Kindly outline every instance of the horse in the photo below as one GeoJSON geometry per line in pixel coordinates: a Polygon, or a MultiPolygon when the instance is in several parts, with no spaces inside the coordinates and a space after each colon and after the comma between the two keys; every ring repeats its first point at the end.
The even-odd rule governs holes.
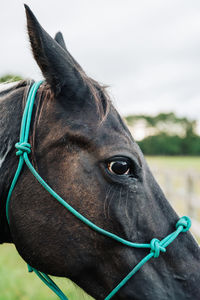
{"type": "MultiPolygon", "coordinates": [[[[98,226],[128,241],[141,243],[148,242],[154,237],[161,239],[173,231],[175,225],[179,218],[167,200],[151,172],[140,149],[110,99],[105,86],[88,76],[68,51],[61,33],[56,34],[54,39],[44,30],[29,7],[25,5],[28,33],[34,57],[44,77],[44,81],[38,89],[33,109],[29,139],[31,146],[30,160],[35,169],[50,187],[77,211],[98,226]]],[[[0,243],[13,243],[21,256],[29,265],[38,270],[51,275],[69,278],[96,299],[102,300],[150,250],[145,248],[139,249],[118,242],[93,230],[70,213],[43,188],[25,164],[12,194],[9,204],[9,223],[6,214],[6,200],[17,166],[15,145],[19,138],[22,115],[33,80],[22,80],[0,93],[0,189],[1,193],[0,210],[0,243]]],[[[192,299],[196,300],[200,298],[200,249],[190,232],[185,232],[167,247],[167,251],[144,265],[119,291],[113,298],[120,300],[181,300],[192,299]]]]}

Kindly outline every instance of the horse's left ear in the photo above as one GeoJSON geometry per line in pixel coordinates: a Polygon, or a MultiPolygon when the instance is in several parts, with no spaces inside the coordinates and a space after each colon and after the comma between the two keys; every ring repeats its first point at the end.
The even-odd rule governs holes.
{"type": "Polygon", "coordinates": [[[73,65],[78,69],[80,73],[86,77],[87,76],[80,65],[78,63],[72,56],[68,50],[67,49],[62,33],[60,31],[56,33],[54,40],[65,50],[66,54],[68,57],[68,58],[72,64],[73,65]]]}
{"type": "MultiPolygon", "coordinates": [[[[71,92],[67,94],[73,94],[77,92],[78,87],[85,86],[82,75],[79,71],[77,67],[72,61],[72,57],[68,55],[68,51],[62,48],[64,44],[60,45],[43,29],[30,9],[26,4],[25,6],[27,18],[27,22],[28,32],[32,48],[32,52],[46,80],[49,84],[51,88],[57,96],[61,91],[70,90],[71,92]]],[[[62,43],[65,41],[63,39],[62,43]]]]}
{"type": "Polygon", "coordinates": [[[57,43],[66,51],[67,51],[67,48],[62,34],[60,31],[56,33],[55,38],[54,38],[57,43]]]}

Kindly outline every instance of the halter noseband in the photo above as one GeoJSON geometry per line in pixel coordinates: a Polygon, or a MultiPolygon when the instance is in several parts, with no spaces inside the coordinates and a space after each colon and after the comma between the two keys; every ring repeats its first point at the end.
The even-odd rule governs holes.
{"type": "MultiPolygon", "coordinates": [[[[179,219],[176,225],[176,230],[170,234],[160,241],[154,237],[149,244],[135,243],[131,242],[120,237],[114,234],[99,227],[85,217],[77,211],[60,197],[40,176],[34,168],[29,159],[28,155],[31,151],[31,146],[28,141],[32,114],[34,102],[38,89],[43,81],[39,81],[41,82],[34,83],[30,89],[28,96],[21,123],[20,140],[15,146],[18,150],[15,154],[19,156],[19,161],[17,169],[9,190],[7,199],[6,208],[6,213],[8,222],[9,224],[9,204],[11,196],[20,174],[23,166],[25,162],[31,172],[43,187],[59,202],[69,211],[80,220],[97,232],[115,240],[127,246],[135,248],[150,248],[150,253],[143,258],[130,272],[109,294],[104,300],[108,300],[112,298],[141,267],[148,261],[153,257],[156,258],[160,255],[160,252],[166,252],[166,247],[174,241],[178,236],[181,232],[185,232],[189,230],[191,226],[191,221],[189,217],[185,216],[179,219]]],[[[59,288],[51,279],[47,274],[43,273],[28,265],[29,272],[34,271],[37,276],[62,300],[68,300],[68,299],[59,288]]]]}

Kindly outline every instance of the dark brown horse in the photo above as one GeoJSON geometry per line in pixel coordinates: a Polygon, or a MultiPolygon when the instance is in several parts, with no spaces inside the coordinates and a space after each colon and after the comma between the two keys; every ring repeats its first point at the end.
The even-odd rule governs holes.
{"type": "MultiPolygon", "coordinates": [[[[88,77],[79,65],[68,52],[61,34],[57,34],[55,40],[50,37],[37,21],[30,9],[26,7],[28,30],[33,54],[46,80],[38,91],[32,119],[30,140],[32,151],[29,157],[38,172],[53,189],[78,211],[99,226],[133,242],[148,243],[154,237],[161,239],[173,231],[178,217],[166,199],[151,173],[140,150],[123,121],[111,103],[104,87],[94,80],[88,77]]],[[[19,253],[27,263],[39,270],[52,275],[68,277],[97,299],[103,299],[150,250],[129,248],[95,232],[72,215],[49,194],[42,187],[25,166],[12,196],[9,209],[10,226],[8,226],[5,212],[6,198],[17,164],[14,145],[19,139],[20,124],[27,94],[32,81],[23,81],[1,93],[0,108],[0,189],[1,193],[0,210],[0,243],[14,243],[19,253]]],[[[120,290],[114,299],[173,300],[200,299],[200,251],[191,234],[187,232],[179,236],[158,259],[151,260],[120,290]]]]}

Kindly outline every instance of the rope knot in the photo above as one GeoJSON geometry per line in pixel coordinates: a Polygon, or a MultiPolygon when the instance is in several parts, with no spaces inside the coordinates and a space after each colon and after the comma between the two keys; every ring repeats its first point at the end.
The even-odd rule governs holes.
{"type": "Polygon", "coordinates": [[[151,252],[155,253],[154,254],[154,258],[155,258],[159,257],[160,253],[160,251],[162,252],[166,252],[166,249],[163,247],[162,247],[160,243],[161,243],[158,239],[154,238],[153,238],[150,243],[151,252]]]}
{"type": "Polygon", "coordinates": [[[33,272],[33,268],[28,264],[27,263],[28,272],[31,272],[29,273],[33,272]]]}
{"type": "Polygon", "coordinates": [[[23,142],[21,143],[19,142],[15,144],[15,147],[18,151],[16,153],[17,156],[21,156],[22,155],[26,152],[28,155],[31,151],[31,145],[27,142],[23,142]]]}
{"type": "Polygon", "coordinates": [[[181,225],[182,227],[182,232],[185,232],[189,230],[191,226],[191,221],[189,217],[185,216],[184,216],[180,218],[176,224],[176,228],[180,227],[181,225]]]}

